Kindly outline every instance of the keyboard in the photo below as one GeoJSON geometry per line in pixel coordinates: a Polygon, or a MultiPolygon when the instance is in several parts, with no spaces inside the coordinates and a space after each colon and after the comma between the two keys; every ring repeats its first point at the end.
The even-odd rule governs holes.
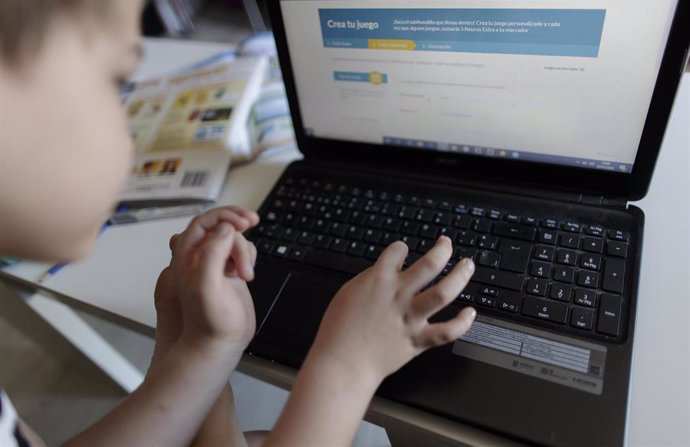
{"type": "Polygon", "coordinates": [[[431,248],[440,235],[447,235],[454,243],[454,254],[436,281],[441,279],[464,257],[472,258],[476,265],[475,275],[453,304],[459,307],[473,305],[479,313],[549,328],[561,332],[607,341],[621,336],[625,326],[625,278],[631,233],[618,228],[606,228],[600,223],[583,221],[581,217],[543,217],[509,209],[500,209],[451,197],[418,195],[386,185],[385,189],[359,186],[323,178],[299,177],[282,178],[260,212],[261,224],[247,234],[260,254],[294,261],[354,275],[371,266],[386,246],[398,240],[403,241],[410,247],[405,269],[431,248]]]}

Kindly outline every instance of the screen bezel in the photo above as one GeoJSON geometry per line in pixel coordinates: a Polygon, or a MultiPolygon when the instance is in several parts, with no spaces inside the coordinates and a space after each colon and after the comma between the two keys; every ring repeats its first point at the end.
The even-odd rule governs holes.
{"type": "Polygon", "coordinates": [[[545,186],[610,198],[621,198],[627,200],[640,200],[647,193],[679,85],[683,76],[690,40],[690,0],[678,0],[676,9],[633,168],[631,174],[507,159],[483,157],[458,153],[450,153],[383,145],[322,138],[307,135],[304,129],[283,19],[281,6],[283,0],[268,2],[270,19],[276,42],[299,150],[308,158],[376,164],[383,163],[390,167],[412,167],[430,172],[498,183],[528,183],[535,186],[545,186]]]}

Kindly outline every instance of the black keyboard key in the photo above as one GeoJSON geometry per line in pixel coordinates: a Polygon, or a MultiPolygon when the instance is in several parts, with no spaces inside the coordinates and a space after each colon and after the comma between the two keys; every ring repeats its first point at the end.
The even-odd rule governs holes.
{"type": "Polygon", "coordinates": [[[308,250],[308,248],[303,246],[298,245],[293,247],[290,251],[288,255],[289,258],[295,260],[300,261],[304,260],[305,257],[308,250]]]}
{"type": "Polygon", "coordinates": [[[436,225],[443,226],[450,225],[453,219],[453,215],[450,213],[437,212],[432,222],[436,225]]]}
{"type": "Polygon", "coordinates": [[[577,254],[575,251],[562,249],[558,250],[557,257],[557,262],[564,265],[577,266],[577,254]]]}
{"type": "Polygon", "coordinates": [[[402,219],[406,220],[410,220],[414,219],[415,215],[416,215],[417,209],[416,207],[406,206],[401,206],[396,215],[396,217],[402,219]]]}
{"type": "Polygon", "coordinates": [[[501,236],[511,237],[517,239],[529,241],[534,241],[536,234],[536,228],[519,225],[515,225],[503,223],[496,223],[494,226],[494,234],[501,236]]]}
{"type": "Polygon", "coordinates": [[[363,256],[365,252],[367,246],[363,243],[355,241],[351,241],[349,245],[347,251],[348,254],[355,256],[363,256]]]}
{"type": "Polygon", "coordinates": [[[397,233],[389,232],[385,232],[382,237],[380,243],[385,246],[387,246],[401,239],[401,236],[397,233]]]}
{"type": "Polygon", "coordinates": [[[499,252],[501,255],[500,269],[520,273],[525,273],[527,269],[530,257],[531,248],[531,244],[521,243],[521,242],[505,240],[501,242],[499,252]]]}
{"type": "Polygon", "coordinates": [[[471,280],[480,283],[490,285],[494,285],[498,287],[517,291],[521,291],[523,286],[524,280],[522,277],[514,274],[478,267],[471,280]]]}
{"type": "Polygon", "coordinates": [[[551,264],[543,262],[538,261],[534,261],[530,270],[530,275],[541,278],[549,278],[551,273],[551,264]]]}
{"type": "Polygon", "coordinates": [[[495,237],[487,234],[482,234],[477,241],[477,247],[482,249],[491,250],[495,250],[499,240],[495,237]]]}
{"type": "Polygon", "coordinates": [[[537,218],[530,216],[525,216],[524,218],[523,216],[522,222],[526,225],[534,226],[538,225],[538,221],[539,222],[537,218]]]}
{"type": "Polygon", "coordinates": [[[349,223],[359,226],[360,225],[365,225],[372,227],[380,227],[383,220],[383,216],[373,215],[368,215],[361,211],[356,211],[352,212],[350,216],[349,223]],[[374,222],[367,222],[371,218],[376,218],[374,222]]]}
{"type": "Polygon", "coordinates": [[[580,329],[586,330],[590,330],[593,328],[594,314],[594,310],[575,307],[572,312],[570,324],[574,327],[580,329]]]}
{"type": "Polygon", "coordinates": [[[494,252],[488,251],[480,251],[477,258],[477,263],[483,266],[494,268],[498,267],[500,260],[500,255],[494,252]]]}
{"type": "Polygon", "coordinates": [[[347,230],[345,236],[351,239],[360,240],[364,237],[365,231],[365,229],[361,227],[355,226],[350,226],[347,230]]]}
{"type": "Polygon", "coordinates": [[[545,261],[553,261],[555,251],[554,248],[546,246],[537,246],[534,254],[534,258],[545,261]]]}
{"type": "Polygon", "coordinates": [[[435,240],[431,239],[420,239],[420,240],[416,248],[416,250],[422,253],[425,253],[434,246],[435,242],[435,240]]]}
{"type": "Polygon", "coordinates": [[[586,253],[582,255],[580,262],[580,266],[587,269],[597,271],[601,270],[602,262],[602,256],[594,254],[588,254],[586,253]]]}
{"type": "Polygon", "coordinates": [[[560,227],[560,223],[554,219],[544,219],[542,222],[542,226],[546,228],[553,229],[557,229],[560,227]]]}
{"type": "Polygon", "coordinates": [[[574,275],[575,273],[573,269],[568,267],[556,266],[554,269],[554,279],[557,281],[567,283],[572,283],[574,279],[574,275]]]}
{"type": "Polygon", "coordinates": [[[336,222],[331,226],[330,233],[331,234],[338,237],[344,237],[347,232],[349,228],[349,225],[345,223],[340,222],[336,222]]]}
{"type": "Polygon", "coordinates": [[[341,238],[334,238],[331,244],[331,250],[341,253],[343,253],[347,252],[349,246],[349,242],[347,239],[341,238]]]}
{"type": "Polygon", "coordinates": [[[498,298],[496,303],[499,310],[506,312],[513,313],[517,313],[520,311],[522,303],[522,297],[517,294],[511,294],[507,296],[505,293],[502,293],[500,298],[498,298]]]}
{"type": "Polygon", "coordinates": [[[361,257],[356,257],[319,250],[312,249],[307,253],[306,262],[311,265],[352,274],[357,274],[364,270],[372,265],[372,261],[361,257]]]}
{"type": "Polygon", "coordinates": [[[498,297],[499,293],[498,289],[494,287],[488,286],[484,286],[480,287],[479,292],[480,294],[492,297],[498,297]]]}
{"type": "MultiPolygon", "coordinates": [[[[333,239],[331,236],[323,235],[317,235],[313,240],[313,244],[315,247],[324,248],[329,248],[331,244],[333,239]]],[[[302,241],[301,237],[300,239],[300,243],[302,241]]]]}
{"type": "Polygon", "coordinates": [[[426,209],[422,209],[418,210],[414,218],[415,221],[422,223],[431,223],[433,219],[434,215],[434,210],[426,209]]]}
{"type": "Polygon", "coordinates": [[[300,234],[300,233],[297,229],[291,228],[286,228],[282,235],[282,239],[283,239],[290,242],[294,242],[299,238],[300,234]]]}
{"type": "Polygon", "coordinates": [[[628,246],[626,243],[613,241],[609,241],[607,245],[607,255],[614,256],[623,258],[627,258],[628,246]]]}
{"type": "Polygon", "coordinates": [[[563,247],[577,249],[580,245],[580,239],[579,235],[573,234],[561,234],[560,238],[559,245],[563,247]]]}
{"type": "Polygon", "coordinates": [[[474,221],[473,228],[474,230],[480,233],[488,233],[491,231],[492,223],[490,220],[486,219],[477,219],[474,221]]]}
{"type": "Polygon", "coordinates": [[[548,284],[547,280],[537,279],[532,279],[528,280],[526,292],[533,295],[540,296],[546,296],[546,292],[548,284]]]}
{"type": "Polygon", "coordinates": [[[587,227],[586,226],[585,232],[587,235],[599,237],[603,237],[605,233],[605,231],[603,227],[599,225],[591,225],[587,227]]]}
{"type": "Polygon", "coordinates": [[[382,228],[385,230],[389,231],[398,232],[400,229],[402,222],[397,219],[392,217],[388,217],[383,220],[383,224],[382,228]]]}
{"type": "Polygon", "coordinates": [[[268,211],[270,212],[265,213],[263,220],[267,222],[277,222],[281,220],[282,214],[278,212],[272,211],[268,211]]]}
{"type": "Polygon", "coordinates": [[[455,217],[453,221],[453,225],[457,228],[465,230],[469,229],[470,226],[472,222],[472,220],[469,216],[465,215],[459,215],[455,217]]]}
{"type": "Polygon", "coordinates": [[[381,240],[383,233],[380,231],[373,229],[367,229],[364,234],[364,240],[371,243],[378,244],[381,240]]]}
{"type": "Polygon", "coordinates": [[[473,303],[474,301],[475,295],[469,292],[464,291],[460,293],[460,294],[456,300],[462,303],[473,303]]]}
{"type": "Polygon", "coordinates": [[[581,289],[577,289],[575,294],[574,303],[578,305],[593,308],[595,308],[597,303],[597,295],[595,291],[591,290],[581,289]]]}
{"type": "Polygon", "coordinates": [[[474,246],[476,241],[477,234],[473,232],[469,231],[462,231],[458,233],[457,237],[456,242],[460,244],[470,246],[474,246]]]}
{"type": "Polygon", "coordinates": [[[425,223],[421,227],[419,233],[420,237],[434,239],[437,237],[438,233],[439,230],[437,226],[425,223]]]}
{"type": "Polygon", "coordinates": [[[608,234],[609,239],[612,239],[617,241],[628,242],[630,237],[630,233],[620,230],[610,230],[609,229],[608,234]]]}
{"type": "Polygon", "coordinates": [[[492,297],[480,296],[476,299],[476,304],[486,307],[490,307],[492,308],[496,307],[496,299],[492,297]]]}
{"type": "Polygon", "coordinates": [[[485,215],[486,211],[484,208],[477,207],[473,207],[470,212],[471,215],[478,217],[482,217],[485,215]]]}
{"type": "Polygon", "coordinates": [[[273,251],[274,242],[273,242],[269,240],[259,239],[256,244],[257,252],[260,253],[265,254],[269,254],[273,251]]]}
{"type": "Polygon", "coordinates": [[[606,294],[601,295],[601,302],[598,315],[597,331],[608,335],[615,336],[621,335],[620,334],[621,310],[622,304],[620,296],[606,294]]]}
{"type": "Polygon", "coordinates": [[[287,256],[290,250],[290,245],[288,244],[278,244],[273,247],[272,255],[283,258],[287,256]]]}
{"type": "Polygon", "coordinates": [[[405,234],[412,235],[412,236],[417,235],[420,229],[420,224],[415,222],[405,221],[402,225],[400,231],[405,234]]]}
{"type": "Polygon", "coordinates": [[[498,220],[500,219],[502,214],[500,210],[497,210],[493,209],[489,211],[488,217],[493,220],[498,220]]]}
{"type": "Polygon", "coordinates": [[[538,239],[540,243],[544,244],[553,245],[556,243],[557,233],[556,231],[550,230],[543,230],[539,232],[539,237],[538,239]]]}
{"type": "Polygon", "coordinates": [[[581,226],[578,224],[574,222],[565,222],[561,225],[561,229],[568,232],[575,233],[579,233],[581,230],[581,226]]]}
{"type": "Polygon", "coordinates": [[[567,285],[553,284],[550,291],[550,298],[560,301],[566,302],[570,302],[570,297],[572,293],[572,287],[567,285]]]}
{"type": "Polygon", "coordinates": [[[441,227],[440,229],[439,227],[438,235],[444,235],[448,237],[451,241],[455,241],[457,237],[458,233],[458,231],[452,228],[448,227],[441,227]]]}
{"type": "Polygon", "coordinates": [[[522,313],[526,315],[545,320],[561,324],[565,324],[567,321],[568,306],[562,303],[529,297],[524,299],[522,313]]]}
{"type": "Polygon", "coordinates": [[[609,258],[606,262],[604,273],[602,288],[607,291],[611,292],[622,293],[623,289],[625,272],[625,262],[624,260],[609,258]]]}
{"type": "Polygon", "coordinates": [[[583,271],[579,271],[577,277],[577,285],[593,289],[598,287],[599,283],[599,274],[595,272],[583,271]]]}
{"type": "Polygon", "coordinates": [[[312,245],[317,235],[307,231],[302,231],[299,236],[298,242],[301,244],[308,245],[312,245]]]}
{"type": "Polygon", "coordinates": [[[380,255],[384,248],[377,245],[370,245],[366,247],[365,253],[365,257],[368,259],[373,260],[375,261],[380,255]]]}
{"type": "Polygon", "coordinates": [[[520,218],[518,215],[512,214],[507,214],[504,216],[504,220],[511,223],[518,223],[520,222],[520,218]]]}
{"type": "Polygon", "coordinates": [[[604,243],[603,239],[590,237],[586,237],[582,239],[582,249],[589,252],[602,254],[603,248],[604,243]]]}
{"type": "Polygon", "coordinates": [[[327,233],[331,230],[332,223],[326,220],[322,219],[317,219],[314,223],[312,227],[312,230],[320,233],[327,233]]]}

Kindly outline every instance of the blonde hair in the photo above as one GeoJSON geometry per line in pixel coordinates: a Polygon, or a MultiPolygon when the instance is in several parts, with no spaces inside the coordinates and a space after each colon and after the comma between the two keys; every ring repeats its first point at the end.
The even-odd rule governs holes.
{"type": "Polygon", "coordinates": [[[17,63],[39,49],[53,20],[59,16],[72,15],[95,11],[102,13],[102,6],[108,2],[104,0],[0,0],[0,62],[11,63],[17,63]]]}

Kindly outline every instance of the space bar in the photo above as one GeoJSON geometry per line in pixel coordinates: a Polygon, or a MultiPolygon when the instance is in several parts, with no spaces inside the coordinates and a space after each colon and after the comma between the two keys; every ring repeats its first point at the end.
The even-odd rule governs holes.
{"type": "Polygon", "coordinates": [[[326,251],[313,249],[308,252],[306,259],[306,263],[312,265],[331,269],[352,274],[357,274],[364,270],[372,265],[372,262],[362,257],[354,257],[326,251]]]}

